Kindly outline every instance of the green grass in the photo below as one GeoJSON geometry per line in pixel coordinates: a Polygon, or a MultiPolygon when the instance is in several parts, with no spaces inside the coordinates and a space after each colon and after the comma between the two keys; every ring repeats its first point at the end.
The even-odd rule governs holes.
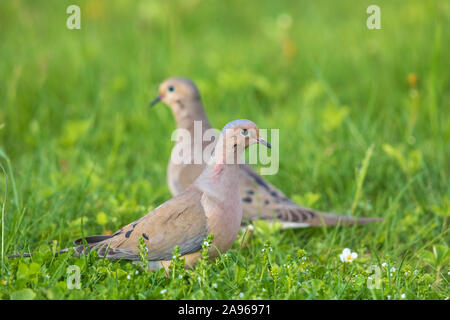
{"type": "MultiPolygon", "coordinates": [[[[164,299],[171,298],[216,299],[402,299],[443,299],[449,296],[448,218],[450,214],[450,52],[450,5],[448,1],[376,1],[381,8],[382,30],[366,29],[366,8],[375,1],[275,1],[268,2],[246,1],[76,1],[81,6],[82,30],[66,30],[66,7],[75,1],[27,1],[0,1],[0,162],[8,172],[8,195],[5,205],[5,253],[36,251],[34,258],[4,260],[0,285],[0,299],[164,299]],[[99,234],[122,227],[171,197],[166,182],[166,168],[172,145],[170,135],[176,126],[169,109],[161,105],[152,109],[147,107],[162,79],[176,75],[192,78],[199,86],[212,124],[218,129],[231,120],[247,117],[263,128],[280,128],[280,173],[266,178],[297,201],[321,210],[385,218],[385,222],[359,227],[324,228],[281,231],[260,222],[244,247],[237,240],[231,250],[215,261],[202,261],[194,271],[175,268],[167,279],[162,272],[147,272],[132,263],[99,260],[92,257],[74,258],[69,255],[52,257],[52,250],[69,246],[72,240],[84,234],[99,234]],[[69,290],[66,285],[68,265],[81,267],[81,290],[69,290]],[[381,289],[369,289],[366,284],[371,265],[380,267],[381,289]],[[346,246],[360,255],[352,264],[343,264],[338,256],[346,246]]],[[[5,203],[3,176],[0,185],[1,204],[5,203]]]]}

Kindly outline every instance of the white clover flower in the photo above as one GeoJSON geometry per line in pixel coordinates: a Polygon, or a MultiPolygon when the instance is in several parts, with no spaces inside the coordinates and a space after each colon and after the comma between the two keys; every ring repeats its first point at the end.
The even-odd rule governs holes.
{"type": "Polygon", "coordinates": [[[239,295],[240,298],[243,298],[244,297],[244,293],[241,292],[239,295]]]}
{"type": "Polygon", "coordinates": [[[182,279],[183,278],[181,274],[177,277],[180,279],[182,279]]]}
{"type": "Polygon", "coordinates": [[[210,246],[209,242],[205,240],[203,243],[206,247],[209,247],[210,246]]]}
{"type": "Polygon", "coordinates": [[[385,261],[383,264],[382,262],[382,267],[386,267],[387,265],[387,263],[385,261]]]}
{"type": "Polygon", "coordinates": [[[390,272],[395,272],[396,270],[395,266],[394,268],[393,266],[390,270],[390,272]]]}
{"type": "Polygon", "coordinates": [[[201,277],[199,275],[197,278],[198,282],[201,282],[201,277]]]}
{"type": "Polygon", "coordinates": [[[265,250],[265,248],[262,248],[261,251],[264,252],[265,250]]]}
{"type": "Polygon", "coordinates": [[[416,276],[419,272],[420,271],[416,269],[415,271],[414,269],[414,273],[416,276]]]}
{"type": "Polygon", "coordinates": [[[449,297],[447,297],[443,300],[449,300],[449,297]]]}
{"type": "Polygon", "coordinates": [[[216,288],[218,287],[217,283],[213,283],[213,287],[216,288]]]}
{"type": "Polygon", "coordinates": [[[139,272],[137,269],[135,272],[136,275],[140,273],[139,272]]]}
{"type": "Polygon", "coordinates": [[[269,247],[269,251],[273,252],[271,251],[273,251],[272,247],[269,247]]]}
{"type": "Polygon", "coordinates": [[[127,276],[127,280],[130,280],[131,279],[131,275],[129,273],[127,276]]]}
{"type": "Polygon", "coordinates": [[[342,262],[346,263],[350,263],[358,257],[358,254],[355,252],[350,252],[352,251],[348,248],[345,248],[339,256],[341,261],[342,262]]]}
{"type": "Polygon", "coordinates": [[[160,291],[160,294],[163,294],[167,292],[167,289],[164,289],[160,291]]]}
{"type": "Polygon", "coordinates": [[[406,294],[401,294],[401,299],[405,299],[406,298],[406,294]]]}
{"type": "Polygon", "coordinates": [[[391,297],[390,294],[389,296],[388,294],[387,297],[390,301],[391,297]]]}

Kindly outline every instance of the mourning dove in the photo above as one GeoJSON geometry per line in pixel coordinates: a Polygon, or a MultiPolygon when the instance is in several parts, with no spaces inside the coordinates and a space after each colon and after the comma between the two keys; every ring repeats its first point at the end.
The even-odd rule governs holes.
{"type": "MultiPolygon", "coordinates": [[[[260,176],[253,168],[246,164],[241,164],[239,168],[240,185],[239,186],[241,199],[243,203],[243,222],[248,220],[263,219],[272,221],[277,220],[282,223],[283,228],[292,228],[329,225],[339,225],[363,224],[383,220],[376,218],[356,218],[348,216],[321,212],[300,206],[287,197],[283,193],[260,176]]],[[[194,122],[200,121],[202,129],[202,134],[211,127],[201,101],[199,90],[192,81],[182,78],[169,78],[159,86],[159,95],[150,103],[151,107],[160,100],[170,107],[174,115],[178,129],[184,129],[190,132],[191,136],[194,136],[194,122]]],[[[203,170],[206,164],[195,162],[193,158],[201,159],[204,148],[212,142],[204,141],[194,144],[194,139],[187,140],[179,138],[172,153],[183,148],[191,149],[191,160],[186,163],[175,163],[170,159],[167,172],[168,185],[172,194],[177,195],[184,191],[198,176],[203,170]]]]}
{"type": "MultiPolygon", "coordinates": [[[[131,223],[111,235],[103,235],[91,236],[84,238],[88,245],[86,248],[83,239],[76,239],[74,248],[76,256],[96,248],[98,256],[114,259],[139,260],[139,239],[143,237],[148,251],[147,257],[151,269],[168,268],[175,246],[179,247],[180,255],[185,258],[185,265],[192,266],[201,256],[200,251],[205,240],[210,233],[214,235],[209,254],[211,258],[218,256],[218,252],[222,253],[228,250],[236,238],[241,224],[242,214],[242,207],[239,191],[239,168],[237,163],[242,157],[244,149],[253,144],[260,143],[270,148],[269,144],[259,136],[259,130],[255,124],[248,120],[237,120],[229,123],[223,129],[210,159],[197,179],[183,191],[138,220],[131,223]]],[[[30,254],[8,256],[11,257],[30,256],[30,254]]],[[[62,249],[57,253],[64,253],[70,249],[62,249]]]]}

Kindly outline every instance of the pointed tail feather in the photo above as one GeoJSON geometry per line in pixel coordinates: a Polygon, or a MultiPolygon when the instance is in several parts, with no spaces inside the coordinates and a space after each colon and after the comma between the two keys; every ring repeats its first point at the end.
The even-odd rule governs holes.
{"type": "Polygon", "coordinates": [[[282,224],[284,229],[289,228],[300,228],[318,226],[342,226],[361,225],[385,220],[382,218],[373,218],[365,217],[357,218],[352,216],[348,216],[330,213],[326,213],[298,206],[290,208],[276,209],[277,217],[282,224]]]}
{"type": "MultiPolygon", "coordinates": [[[[90,249],[93,245],[105,240],[106,240],[112,237],[112,235],[97,235],[95,236],[91,236],[83,238],[80,238],[74,241],[74,244],[78,246],[72,248],[75,250],[74,256],[78,256],[87,253],[86,249],[90,249]],[[89,247],[90,248],[86,248],[83,244],[83,240],[84,238],[87,243],[89,247]]],[[[22,257],[26,258],[27,257],[32,257],[32,253],[24,253],[20,254],[13,254],[6,256],[10,259],[12,259],[22,257]]],[[[56,256],[63,253],[67,253],[69,250],[69,248],[65,248],[55,252],[55,256],[56,256]]]]}
{"type": "MultiPolygon", "coordinates": [[[[11,259],[23,257],[24,258],[31,257],[34,255],[31,253],[17,253],[19,254],[15,254],[7,255],[8,258],[11,259]]],[[[56,251],[54,255],[55,257],[59,255],[59,254],[66,253],[68,252],[70,248],[66,248],[56,251]]],[[[75,256],[79,256],[81,252],[82,251],[83,251],[81,246],[77,247],[73,247],[73,248],[75,251],[74,257],[75,256]]]]}
{"type": "MultiPolygon", "coordinates": [[[[89,236],[84,238],[80,238],[74,241],[75,246],[71,248],[75,251],[74,252],[73,256],[77,257],[83,255],[88,254],[90,251],[95,249],[98,250],[98,256],[102,258],[121,259],[137,260],[138,258],[136,255],[128,250],[120,249],[113,249],[108,246],[107,240],[111,238],[120,232],[120,229],[116,234],[112,235],[101,235],[89,236]]],[[[32,257],[32,253],[24,253],[20,254],[16,254],[8,255],[8,258],[32,257]]],[[[55,252],[54,257],[60,254],[69,252],[70,248],[65,248],[55,252]]]]}
{"type": "Polygon", "coordinates": [[[7,255],[8,258],[11,259],[22,257],[30,257],[33,255],[30,253],[22,253],[20,254],[15,254],[7,255]]]}
{"type": "Polygon", "coordinates": [[[384,221],[383,218],[357,217],[326,213],[316,212],[317,218],[311,220],[311,226],[335,226],[337,225],[342,226],[361,225],[368,224],[368,223],[384,221]]]}

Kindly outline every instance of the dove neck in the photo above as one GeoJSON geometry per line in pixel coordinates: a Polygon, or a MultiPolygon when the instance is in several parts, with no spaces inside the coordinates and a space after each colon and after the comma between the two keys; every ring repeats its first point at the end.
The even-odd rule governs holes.
{"type": "Polygon", "coordinates": [[[207,163],[207,165],[202,173],[195,182],[198,187],[208,194],[220,199],[229,196],[229,194],[239,190],[239,170],[238,170],[242,155],[235,150],[232,149],[228,150],[224,147],[224,141],[221,135],[217,144],[213,155],[207,163]]]}
{"type": "Polygon", "coordinates": [[[208,129],[212,128],[211,127],[206,114],[202,105],[200,98],[199,99],[183,101],[183,103],[179,102],[177,103],[180,105],[178,111],[174,113],[177,126],[177,128],[184,129],[194,133],[194,122],[201,122],[202,130],[202,134],[208,129]]]}
{"type": "Polygon", "coordinates": [[[239,190],[239,177],[238,164],[218,164],[214,162],[209,164],[208,164],[200,176],[196,179],[195,185],[205,193],[219,200],[224,200],[224,198],[229,197],[229,194],[235,192],[239,190]]]}

